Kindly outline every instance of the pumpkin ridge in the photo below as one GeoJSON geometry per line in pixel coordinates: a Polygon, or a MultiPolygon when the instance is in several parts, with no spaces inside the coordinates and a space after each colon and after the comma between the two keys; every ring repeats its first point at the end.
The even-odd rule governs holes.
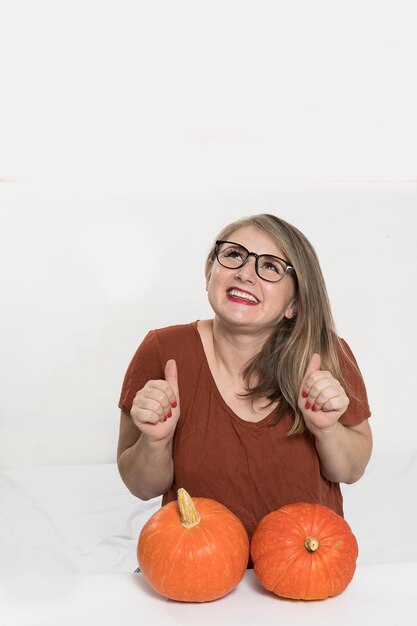
{"type": "MultiPolygon", "coordinates": [[[[300,533],[307,535],[312,533],[310,530],[310,526],[314,526],[308,520],[307,524],[304,520],[297,519],[296,514],[294,514],[294,510],[286,510],[286,506],[292,507],[297,505],[286,505],[281,508],[280,512],[286,515],[288,522],[290,519],[295,529],[300,530],[300,533]]],[[[280,526],[282,522],[279,522],[280,526]]]]}
{"type": "MultiPolygon", "coordinates": [[[[231,537],[229,533],[225,533],[225,537],[227,540],[227,544],[231,547],[227,554],[228,558],[227,562],[228,566],[240,563],[239,552],[236,548],[237,537],[231,537]]],[[[207,537],[211,540],[211,545],[214,551],[218,551],[218,547],[215,540],[216,536],[212,529],[207,527],[200,529],[204,532],[206,539],[207,537]]],[[[227,530],[227,521],[231,520],[232,521],[230,517],[224,521],[226,522],[223,524],[223,528],[225,531],[227,530]]],[[[244,541],[241,542],[242,549],[243,547],[244,541]]]]}
{"type": "MultiPolygon", "coordinates": [[[[281,571],[279,575],[275,573],[272,574],[271,586],[267,588],[275,593],[279,595],[275,590],[281,582],[292,570],[296,561],[300,558],[300,554],[293,553],[283,558],[279,557],[281,562],[285,562],[286,568],[281,571]]],[[[271,570],[269,562],[271,558],[266,549],[261,555],[257,555],[256,561],[254,564],[254,570],[256,575],[261,572],[261,578],[263,578],[262,572],[271,570]]]]}
{"type": "MultiPolygon", "coordinates": [[[[312,581],[314,584],[313,567],[313,561],[309,563],[308,572],[308,579],[306,582],[305,591],[301,594],[298,595],[302,595],[306,598],[310,597],[310,590],[312,585],[312,581]]],[[[306,554],[301,554],[298,560],[302,560],[305,567],[305,560],[306,554]]],[[[318,550],[313,553],[309,553],[311,557],[311,559],[309,560],[315,559],[318,550]]]]}
{"type": "MultiPolygon", "coordinates": [[[[320,531],[322,534],[322,540],[326,540],[330,537],[334,537],[335,534],[342,534],[340,526],[340,520],[341,516],[339,516],[332,511],[335,517],[329,516],[331,518],[326,520],[326,524],[320,523],[320,531]]],[[[345,523],[347,527],[347,522],[346,522],[342,516],[342,519],[345,523]]]]}
{"type": "Polygon", "coordinates": [[[206,526],[207,527],[201,527],[200,530],[203,534],[206,541],[208,545],[206,547],[210,548],[210,551],[216,551],[217,549],[215,538],[216,538],[215,533],[213,536],[213,533],[211,529],[206,526]]]}
{"type": "Polygon", "coordinates": [[[273,580],[271,580],[271,584],[267,584],[264,578],[264,570],[270,571],[268,560],[268,556],[265,557],[259,557],[254,564],[254,570],[255,574],[265,588],[276,593],[275,589],[279,584],[283,577],[287,575],[290,565],[291,564],[287,564],[285,571],[278,576],[273,573],[273,580]],[[265,559],[268,563],[264,564],[265,559]]]}
{"type": "Polygon", "coordinates": [[[352,555],[352,558],[356,559],[358,555],[357,541],[352,542],[352,531],[346,522],[346,528],[342,529],[335,526],[328,529],[321,528],[320,532],[327,531],[326,534],[320,535],[320,544],[328,550],[334,550],[335,547],[342,547],[346,554],[352,555]],[[337,546],[335,544],[335,538],[338,537],[337,546]]]}
{"type": "MultiPolygon", "coordinates": [[[[346,565],[344,565],[334,558],[334,546],[331,549],[323,551],[319,556],[321,560],[322,565],[326,570],[328,574],[328,579],[331,583],[332,592],[327,595],[332,596],[339,594],[347,585],[343,583],[340,580],[346,576],[346,565]]],[[[349,552],[344,554],[352,566],[353,567],[347,569],[351,569],[350,577],[348,582],[350,582],[356,568],[356,556],[354,556],[349,552]]]]}
{"type": "Polygon", "coordinates": [[[331,592],[325,594],[327,597],[337,595],[339,586],[335,586],[334,572],[331,571],[328,565],[328,559],[324,553],[323,555],[323,550],[321,551],[317,551],[316,556],[318,560],[320,560],[322,569],[325,569],[327,575],[327,579],[330,583],[331,587],[331,592]]]}
{"type": "MultiPolygon", "coordinates": [[[[288,566],[279,578],[276,579],[276,586],[280,585],[280,584],[288,575],[292,578],[299,577],[299,573],[306,569],[306,556],[304,552],[300,552],[291,556],[289,560],[286,556],[286,561],[288,562],[288,566]]],[[[300,593],[300,592],[295,595],[289,595],[293,599],[298,599],[302,596],[307,597],[306,591],[307,592],[311,584],[312,572],[312,568],[309,562],[308,565],[308,580],[305,586],[305,591],[300,593]]],[[[278,596],[280,589],[278,586],[278,591],[273,590],[278,596]]]]}
{"type": "Polygon", "coordinates": [[[285,570],[283,570],[280,576],[275,577],[273,586],[272,591],[278,595],[279,595],[276,590],[277,588],[280,584],[283,579],[286,578],[293,567],[294,563],[297,559],[298,558],[294,558],[292,562],[288,562],[285,570]]]}
{"type": "MultiPolygon", "coordinates": [[[[317,561],[320,561],[320,566],[321,570],[325,570],[327,580],[331,582],[331,591],[326,593],[324,597],[334,596],[334,582],[327,564],[327,560],[324,555],[322,550],[317,550],[314,554],[317,561]]],[[[310,577],[310,583],[307,589],[308,596],[311,600],[322,600],[322,594],[318,594],[317,591],[313,594],[310,590],[311,588],[311,574],[310,577]]],[[[310,573],[312,573],[312,567],[310,573]]]]}
{"type": "Polygon", "coordinates": [[[280,557],[286,560],[295,558],[294,554],[294,550],[300,542],[302,536],[304,538],[304,530],[298,526],[294,525],[295,532],[290,533],[286,530],[282,530],[282,519],[281,522],[276,524],[274,527],[263,530],[263,540],[261,544],[262,551],[260,551],[257,543],[257,550],[256,559],[258,560],[270,551],[268,545],[270,543],[275,543],[279,542],[280,548],[280,557]]]}
{"type": "MultiPolygon", "coordinates": [[[[187,537],[186,533],[190,531],[192,529],[183,527],[184,530],[183,533],[179,534],[178,538],[175,544],[172,545],[170,549],[171,554],[175,554],[175,553],[180,551],[181,543],[182,545],[187,537]]],[[[196,527],[192,527],[190,528],[194,528],[196,527]]]]}

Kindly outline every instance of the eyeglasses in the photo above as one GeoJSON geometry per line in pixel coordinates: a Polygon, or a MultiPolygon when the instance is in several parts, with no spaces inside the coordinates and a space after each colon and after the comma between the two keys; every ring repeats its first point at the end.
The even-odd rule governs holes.
{"type": "Polygon", "coordinates": [[[255,270],[258,276],[262,279],[269,282],[278,282],[286,275],[289,270],[295,269],[289,262],[274,255],[263,254],[259,255],[253,252],[249,252],[243,245],[228,241],[216,240],[215,254],[218,261],[223,267],[230,269],[237,269],[243,267],[251,255],[255,258],[255,270]]]}

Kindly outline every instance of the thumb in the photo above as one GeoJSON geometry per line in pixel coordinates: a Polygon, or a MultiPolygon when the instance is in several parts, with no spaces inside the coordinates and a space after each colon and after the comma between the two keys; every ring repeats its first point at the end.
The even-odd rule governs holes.
{"type": "Polygon", "coordinates": [[[179,401],[178,374],[176,361],[172,359],[167,361],[165,368],[165,380],[169,383],[173,390],[176,396],[177,404],[179,401]]]}
{"type": "Polygon", "coordinates": [[[307,366],[305,374],[305,378],[312,372],[320,370],[321,359],[319,354],[318,353],[314,353],[311,358],[307,366]]]}

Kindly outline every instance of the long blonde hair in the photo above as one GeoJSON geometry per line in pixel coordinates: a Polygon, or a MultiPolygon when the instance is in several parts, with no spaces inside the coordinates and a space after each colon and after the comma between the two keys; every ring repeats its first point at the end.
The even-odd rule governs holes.
{"type": "MultiPolygon", "coordinates": [[[[260,352],[253,358],[244,371],[244,376],[248,390],[247,394],[253,398],[267,398],[272,402],[279,402],[278,415],[275,424],[289,411],[293,414],[293,424],[287,435],[301,434],[306,428],[297,404],[300,387],[308,363],[313,353],[319,353],[321,358],[321,369],[326,369],[342,382],[338,353],[341,348],[335,329],[325,282],[315,250],[303,233],[287,222],[273,215],[267,214],[259,214],[238,220],[223,228],[215,240],[227,240],[232,233],[242,227],[253,226],[269,234],[281,250],[286,260],[290,262],[294,268],[289,274],[294,281],[296,292],[297,307],[295,316],[290,319],[284,318],[279,322],[260,352]],[[250,386],[252,380],[258,381],[256,385],[250,386]]],[[[215,261],[215,244],[207,257],[208,264],[215,261]]]]}

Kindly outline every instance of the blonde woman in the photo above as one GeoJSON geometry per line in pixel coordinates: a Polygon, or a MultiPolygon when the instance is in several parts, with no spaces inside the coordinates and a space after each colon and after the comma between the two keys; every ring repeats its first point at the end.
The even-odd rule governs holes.
{"type": "Polygon", "coordinates": [[[175,499],[177,489],[182,486],[193,496],[209,497],[224,503],[242,520],[250,538],[261,517],[285,504],[300,501],[322,503],[343,516],[343,503],[339,482],[352,483],[362,476],[371,454],[372,438],[368,420],[370,413],[364,382],[349,346],[336,335],[322,273],[313,247],[298,229],[276,216],[261,213],[230,224],[219,233],[208,256],[205,270],[208,298],[214,314],[213,318],[151,331],[139,346],[126,373],[119,403],[121,414],[118,454],[118,467],[125,484],[134,495],[145,500],[163,494],[163,504],[175,499]]]}

